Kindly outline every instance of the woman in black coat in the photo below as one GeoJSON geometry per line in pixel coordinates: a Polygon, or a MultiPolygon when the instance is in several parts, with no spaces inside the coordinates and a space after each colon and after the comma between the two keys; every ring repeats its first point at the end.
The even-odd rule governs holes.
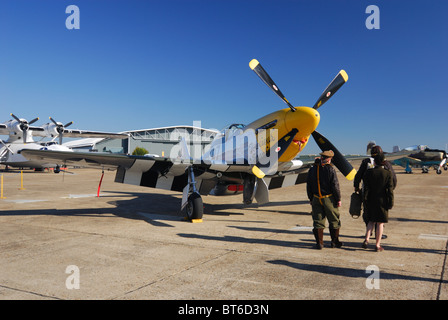
{"type": "Polygon", "coordinates": [[[385,160],[383,153],[380,153],[374,157],[375,167],[366,171],[364,177],[364,184],[365,190],[364,195],[365,207],[369,221],[367,225],[365,240],[362,246],[363,248],[367,248],[371,233],[375,225],[377,226],[376,237],[376,251],[384,251],[380,244],[382,236],[384,224],[388,222],[388,211],[393,207],[393,184],[392,173],[384,168],[385,160]]]}

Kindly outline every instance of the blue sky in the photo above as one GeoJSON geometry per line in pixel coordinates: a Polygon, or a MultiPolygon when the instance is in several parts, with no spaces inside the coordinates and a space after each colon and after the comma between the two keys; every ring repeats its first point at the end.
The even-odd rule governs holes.
{"type": "MultiPolygon", "coordinates": [[[[47,123],[50,116],[64,123],[74,121],[73,128],[109,131],[121,131],[175,125],[193,125],[193,121],[201,121],[202,127],[219,129],[231,123],[247,123],[286,106],[249,68],[248,63],[253,58],[258,59],[293,105],[311,107],[340,69],[346,69],[349,81],[320,109],[321,121],[317,130],[331,140],[342,153],[364,153],[368,141],[373,140],[389,152],[395,144],[404,147],[416,144],[445,149],[448,141],[445,131],[448,115],[446,99],[448,43],[447,1],[349,0],[125,0],[1,0],[0,8],[0,122],[10,120],[10,113],[29,120],[40,117],[36,125],[47,123]],[[77,5],[80,11],[80,30],[69,30],[64,23],[69,15],[65,11],[68,5],[77,5]],[[368,5],[377,5],[380,11],[380,29],[369,30],[364,23],[369,16],[365,11],[368,5]]],[[[302,154],[318,152],[317,144],[310,142],[302,154]]]]}

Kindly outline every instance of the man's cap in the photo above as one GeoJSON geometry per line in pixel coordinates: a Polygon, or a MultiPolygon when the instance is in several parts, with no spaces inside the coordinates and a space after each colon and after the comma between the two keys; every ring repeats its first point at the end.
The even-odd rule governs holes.
{"type": "Polygon", "coordinates": [[[324,151],[320,153],[321,156],[331,158],[334,156],[334,152],[331,150],[326,150],[328,151],[324,151]]]}

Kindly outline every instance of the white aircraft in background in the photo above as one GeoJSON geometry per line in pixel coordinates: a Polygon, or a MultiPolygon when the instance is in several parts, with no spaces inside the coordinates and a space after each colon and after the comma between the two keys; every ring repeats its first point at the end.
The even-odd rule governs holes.
{"type": "MultiPolygon", "coordinates": [[[[15,118],[0,125],[0,135],[9,135],[8,140],[4,141],[0,140],[1,144],[0,149],[0,163],[7,166],[39,169],[50,168],[50,167],[59,168],[59,166],[55,163],[42,160],[29,160],[18,152],[23,149],[63,151],[72,152],[68,147],[62,145],[62,141],[63,137],[75,138],[80,137],[113,138],[121,139],[128,138],[127,134],[81,130],[75,129],[71,130],[66,128],[74,122],[70,122],[64,125],[50,117],[51,122],[40,126],[30,126],[40,119],[36,118],[30,121],[18,117],[11,113],[11,117],[15,118]],[[49,137],[54,139],[51,141],[39,142],[35,142],[33,138],[35,135],[44,138],[49,137]],[[59,145],[54,140],[59,137],[59,145]]],[[[59,172],[58,168],[55,172],[59,172]]]]}

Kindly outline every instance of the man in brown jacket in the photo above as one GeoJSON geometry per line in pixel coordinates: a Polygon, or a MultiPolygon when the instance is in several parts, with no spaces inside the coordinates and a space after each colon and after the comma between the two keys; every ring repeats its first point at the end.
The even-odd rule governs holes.
{"type": "Polygon", "coordinates": [[[339,210],[338,209],[341,205],[341,197],[338,179],[335,170],[331,165],[331,160],[335,153],[331,150],[320,153],[321,157],[319,161],[309,170],[307,181],[307,191],[308,197],[312,206],[313,230],[318,250],[323,248],[323,231],[325,227],[325,219],[328,219],[331,239],[331,247],[335,247],[340,248],[343,244],[339,239],[339,230],[341,226],[339,210]]]}

